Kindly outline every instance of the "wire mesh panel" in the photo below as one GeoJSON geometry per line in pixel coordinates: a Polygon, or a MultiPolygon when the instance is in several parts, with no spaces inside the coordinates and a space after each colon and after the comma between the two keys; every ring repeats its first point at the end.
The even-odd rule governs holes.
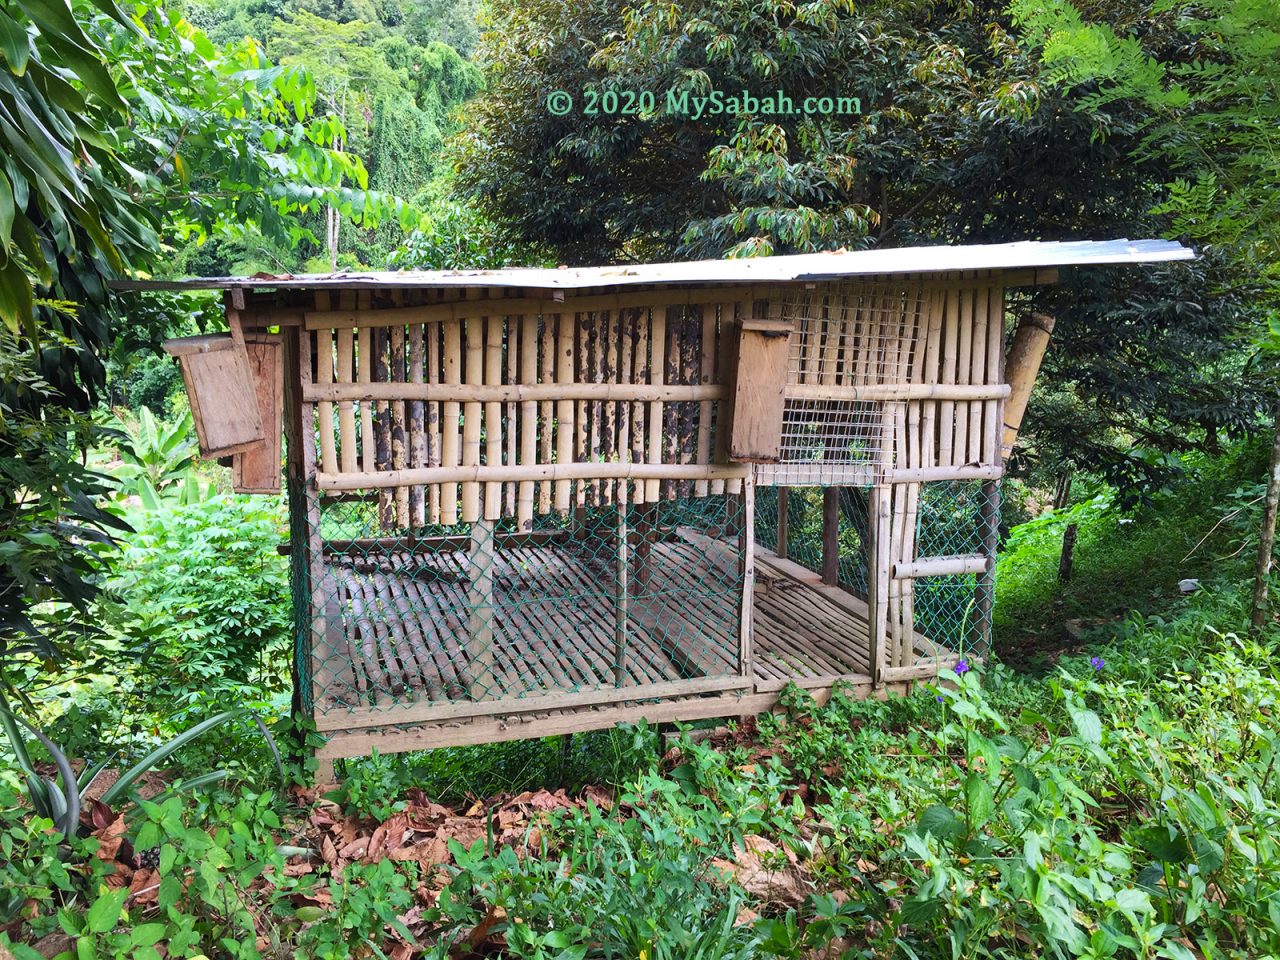
{"type": "MultiPolygon", "coordinates": [[[[757,544],[789,559],[814,572],[822,568],[823,489],[819,487],[758,487],[756,492],[755,537],[757,544]],[[786,509],[786,521],[782,521],[781,512],[786,509]]],[[[865,600],[868,596],[871,541],[868,514],[868,491],[863,488],[842,488],[839,493],[838,535],[839,553],[839,584],[865,600]]]]}
{"type": "MultiPolygon", "coordinates": [[[[991,624],[990,592],[994,587],[994,565],[986,572],[919,577],[912,581],[915,630],[930,642],[916,645],[915,663],[926,663],[935,659],[958,656],[983,657],[989,653],[991,624]]],[[[916,535],[918,557],[953,557],[982,555],[988,548],[987,526],[998,522],[999,499],[996,485],[969,481],[922,485],[916,535]]]]}
{"type": "Polygon", "coordinates": [[[927,293],[920,284],[890,284],[847,282],[820,284],[811,289],[788,287],[783,295],[780,317],[793,323],[788,381],[795,385],[859,387],[875,384],[907,383],[913,380],[919,324],[927,293]]]}
{"type": "Polygon", "coordinates": [[[344,713],[419,705],[414,718],[429,721],[434,714],[420,705],[493,704],[528,698],[738,676],[743,576],[739,539],[743,515],[740,497],[723,496],[643,504],[619,503],[540,518],[534,531],[518,531],[513,520],[417,529],[386,537],[375,497],[327,501],[321,513],[322,574],[312,582],[313,647],[308,660],[317,712],[332,714],[327,725],[341,724],[344,713]]]}

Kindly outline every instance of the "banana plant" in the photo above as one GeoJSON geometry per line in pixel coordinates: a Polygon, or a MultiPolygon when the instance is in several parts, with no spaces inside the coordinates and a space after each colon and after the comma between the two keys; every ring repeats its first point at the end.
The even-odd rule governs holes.
{"type": "Polygon", "coordinates": [[[190,471],[197,452],[192,439],[192,418],[189,412],[171,423],[157,419],[147,406],[142,406],[135,426],[118,419],[118,424],[127,439],[118,449],[123,465],[114,470],[124,494],[138,496],[148,509],[158,509],[164,496],[175,491],[184,503],[198,501],[201,497],[200,484],[190,471]]]}

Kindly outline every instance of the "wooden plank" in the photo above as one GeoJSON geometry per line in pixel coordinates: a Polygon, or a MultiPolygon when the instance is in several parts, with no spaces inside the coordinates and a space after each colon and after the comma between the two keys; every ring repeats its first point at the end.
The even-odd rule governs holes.
{"type": "MultiPolygon", "coordinates": [[[[630,705],[616,705],[593,709],[557,712],[547,716],[529,716],[533,711],[510,709],[528,702],[520,700],[505,704],[490,717],[478,717],[466,724],[437,726],[423,724],[407,730],[376,728],[351,732],[330,731],[330,740],[315,753],[321,759],[368,755],[374,749],[384,754],[449,746],[465,746],[560,735],[598,729],[607,729],[621,723],[635,723],[642,719],[655,723],[753,715],[778,708],[780,692],[771,691],[753,694],[723,694],[630,705]]],[[[908,693],[911,683],[893,682],[878,690],[866,683],[850,684],[850,692],[858,698],[908,693]]],[[[811,688],[810,693],[820,706],[830,698],[831,688],[811,688]]],[[[398,722],[391,717],[384,720],[388,727],[398,722]]]]}
{"type": "Polygon", "coordinates": [[[729,459],[747,462],[777,462],[780,452],[789,354],[790,322],[748,319],[742,322],[739,331],[733,394],[733,412],[729,446],[729,459]]]}
{"type": "Polygon", "coordinates": [[[822,535],[822,582],[833,587],[839,583],[839,520],[840,516],[839,503],[839,489],[834,487],[824,487],[823,492],[822,535]]]}
{"type": "Polygon", "coordinates": [[[283,344],[278,335],[268,341],[258,340],[246,343],[246,354],[254,387],[254,395],[263,427],[264,440],[233,455],[232,484],[234,492],[263,494],[280,492],[281,481],[284,375],[283,344]]]}

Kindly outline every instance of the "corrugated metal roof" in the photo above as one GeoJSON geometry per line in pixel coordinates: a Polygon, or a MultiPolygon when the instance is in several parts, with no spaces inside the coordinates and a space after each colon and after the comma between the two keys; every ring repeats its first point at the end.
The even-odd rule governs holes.
{"type": "Polygon", "coordinates": [[[1174,241],[1117,239],[1104,241],[1028,241],[998,244],[911,247],[752,258],[578,268],[517,268],[469,271],[414,271],[201,278],[172,281],[125,280],[112,284],[118,289],[220,289],[236,287],[264,289],[307,288],[364,289],[384,287],[441,287],[486,286],[557,290],[649,284],[750,283],[828,280],[863,275],[1142,263],[1194,259],[1195,252],[1174,241]]]}

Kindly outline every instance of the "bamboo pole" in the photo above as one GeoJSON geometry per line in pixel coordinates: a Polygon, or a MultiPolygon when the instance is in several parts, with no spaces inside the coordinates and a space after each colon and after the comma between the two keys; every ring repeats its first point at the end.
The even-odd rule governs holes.
{"type": "MultiPolygon", "coordinates": [[[[432,401],[426,405],[427,441],[427,466],[437,467],[442,464],[442,407],[440,403],[432,401]]],[[[431,385],[438,385],[442,377],[441,342],[448,324],[428,327],[422,326],[426,343],[427,382],[431,385]]],[[[428,516],[432,524],[441,524],[441,488],[437,486],[425,487],[428,498],[428,516]]]]}
{"type": "MultiPolygon", "coordinates": [[[[460,464],[460,404],[456,401],[447,401],[442,404],[441,469],[454,468],[460,464]]],[[[461,321],[451,320],[443,323],[442,367],[444,384],[454,386],[461,384],[462,344],[461,321]]],[[[447,527],[458,523],[458,502],[459,492],[456,483],[450,482],[440,488],[440,522],[447,527]]]]}
{"type": "MultiPolygon", "coordinates": [[[[483,382],[484,372],[484,337],[485,321],[483,317],[477,316],[465,320],[465,369],[464,376],[467,383],[478,384],[483,382]]],[[[483,412],[482,403],[468,402],[463,406],[462,423],[462,464],[466,466],[479,467],[482,460],[481,444],[483,412]]],[[[461,518],[463,523],[473,523],[481,518],[480,504],[481,488],[475,483],[464,482],[461,491],[461,518]]]]}
{"type": "MultiPolygon", "coordinates": [[[[307,388],[307,397],[310,402],[375,399],[382,400],[405,399],[489,403],[521,403],[527,401],[540,402],[567,399],[597,402],[695,402],[728,399],[728,390],[722,385],[623,383],[572,382],[565,384],[459,384],[455,386],[435,384],[374,383],[365,384],[338,384],[312,385],[307,388]]],[[[1000,398],[1009,392],[1001,385],[975,387],[964,386],[951,388],[955,395],[981,399],[1000,398]]],[[[901,399],[909,393],[881,390],[870,393],[834,392],[817,395],[824,399],[901,399]]]]}
{"type": "MultiPolygon", "coordinates": [[[[393,469],[402,470],[409,467],[409,449],[407,433],[407,408],[405,399],[398,399],[391,402],[391,464],[393,469]]],[[[394,384],[402,387],[408,380],[405,327],[395,325],[391,328],[390,345],[390,369],[388,379],[394,384]]],[[[395,509],[397,526],[403,529],[410,525],[409,506],[409,486],[400,486],[395,489],[395,509]]],[[[402,299],[398,290],[394,295],[398,299],[402,299]]]]}
{"type": "MultiPolygon", "coordinates": [[[[559,314],[557,318],[557,356],[556,373],[557,383],[562,385],[572,383],[574,379],[574,330],[575,320],[573,314],[559,314]]],[[[561,399],[557,404],[556,442],[557,440],[556,465],[562,468],[575,462],[574,449],[575,428],[574,419],[575,405],[571,400],[561,399]]],[[[555,507],[562,515],[572,507],[572,485],[567,479],[556,484],[555,507]]]]}
{"type": "MultiPolygon", "coordinates": [[[[486,317],[485,327],[484,366],[483,375],[485,384],[502,384],[503,322],[499,316],[486,317]]],[[[483,431],[484,435],[484,462],[490,466],[503,464],[503,409],[500,402],[489,402],[484,405],[483,431]]],[[[504,490],[501,484],[489,483],[485,488],[483,505],[485,520],[498,520],[502,515],[504,490]]]]}
{"type": "Polygon", "coordinates": [[[473,464],[418,470],[317,474],[317,484],[326,491],[377,489],[406,484],[520,482],[526,480],[564,481],[622,479],[665,481],[694,481],[698,479],[716,479],[740,481],[751,475],[751,464],[636,464],[611,462],[598,464],[569,462],[562,463],[487,467],[473,464]]]}
{"type": "MultiPolygon", "coordinates": [[[[959,290],[959,337],[957,353],[957,380],[961,382],[972,383],[972,356],[974,317],[973,302],[973,290],[959,290]]],[[[969,404],[957,404],[953,462],[960,464],[968,463],[969,439],[969,404]]]]}
{"type": "Polygon", "coordinates": [[[1005,363],[1010,394],[1004,406],[1002,453],[1006,459],[1012,452],[1037,374],[1049,343],[1055,322],[1054,317],[1043,314],[1033,313],[1022,318],[1017,326],[1005,363]]]}
{"type": "MultiPolygon", "coordinates": [[[[589,366],[588,323],[587,315],[580,313],[575,316],[576,342],[576,354],[574,368],[574,382],[590,382],[589,366]]],[[[590,458],[589,445],[588,406],[586,400],[577,400],[575,416],[576,434],[574,448],[574,462],[588,462],[590,458]]],[[[588,483],[578,482],[575,486],[574,504],[578,509],[578,516],[580,521],[587,502],[588,483]]]]}
{"type": "MultiPolygon", "coordinates": [[[[945,293],[944,335],[943,340],[941,379],[943,384],[956,384],[959,326],[959,290],[950,290],[945,293]]],[[[954,446],[955,416],[955,404],[944,397],[939,414],[939,465],[951,465],[955,463],[954,446]]]]}
{"type": "MultiPolygon", "coordinates": [[[[325,402],[318,404],[320,453],[321,468],[326,471],[337,468],[337,461],[334,443],[334,409],[332,403],[325,402]]],[[[331,384],[334,378],[334,331],[330,329],[321,329],[316,332],[315,340],[316,356],[316,380],[323,384],[331,384]]],[[[325,292],[316,292],[315,297],[318,306],[322,303],[328,305],[329,295],[325,292]]]]}
{"type": "MultiPolygon", "coordinates": [[[[358,469],[358,456],[356,434],[356,418],[354,404],[350,401],[339,401],[338,409],[340,437],[339,442],[339,453],[343,472],[349,472],[358,469]]],[[[351,384],[354,376],[354,332],[350,327],[337,330],[337,370],[336,381],[340,384],[351,384]]],[[[321,296],[317,293],[317,306],[321,296]]]]}
{"type": "MultiPolygon", "coordinates": [[[[537,317],[530,315],[521,318],[520,329],[519,356],[520,365],[519,379],[522,384],[534,384],[538,378],[537,317]]],[[[520,445],[519,460],[520,465],[533,465],[537,463],[538,404],[531,400],[522,402],[520,408],[519,441],[520,445]]],[[[524,531],[532,529],[534,510],[534,481],[526,481],[519,484],[517,500],[517,530],[524,531]]],[[[511,457],[509,463],[515,464],[517,458],[511,457]]],[[[509,338],[508,350],[514,352],[509,338]]]]}
{"type": "MultiPolygon", "coordinates": [[[[667,307],[654,309],[652,315],[650,384],[664,384],[666,380],[666,349],[667,307]]],[[[662,401],[653,401],[648,412],[648,457],[651,464],[662,463],[663,449],[664,406],[662,401]]],[[[661,495],[661,481],[651,480],[646,483],[646,501],[657,501],[661,495]]]]}
{"type": "MultiPolygon", "coordinates": [[[[638,313],[636,322],[637,330],[635,341],[634,370],[634,381],[637,384],[650,382],[649,335],[650,317],[651,311],[647,308],[642,308],[638,313]]],[[[635,402],[632,407],[632,452],[631,461],[636,464],[646,462],[647,417],[649,407],[643,402],[635,402]]],[[[636,484],[632,492],[634,503],[643,504],[649,500],[646,484],[636,484]]]]}
{"type": "MultiPolygon", "coordinates": [[[[970,383],[983,385],[987,380],[986,366],[987,356],[987,333],[989,325],[989,287],[981,286],[975,292],[973,315],[973,332],[970,383]]],[[[983,463],[983,449],[985,434],[983,430],[983,422],[985,403],[969,402],[969,435],[968,462],[983,463]]]]}
{"type": "MultiPolygon", "coordinates": [[[[531,317],[538,326],[540,349],[539,386],[553,386],[555,377],[555,364],[554,317],[537,318],[531,317]]],[[[538,430],[539,457],[537,462],[548,463],[553,461],[554,406],[549,398],[540,402],[538,430]]],[[[552,509],[553,485],[547,482],[538,483],[538,513],[546,516],[552,509]]]]}
{"type": "MultiPolygon", "coordinates": [[[[712,386],[715,373],[716,304],[704,304],[701,310],[701,334],[699,342],[699,384],[704,387],[712,386]]],[[[709,399],[699,402],[695,461],[702,463],[710,462],[712,433],[713,401],[709,399]]],[[[694,495],[700,497],[706,496],[709,488],[706,481],[695,482],[694,495]]]]}
{"type": "MultiPolygon", "coordinates": [[[[427,466],[428,446],[425,404],[420,400],[409,400],[409,463],[411,468],[420,469],[427,466]]],[[[408,368],[408,381],[414,384],[422,384],[424,380],[425,353],[424,348],[424,327],[416,323],[408,328],[409,347],[408,368]]],[[[419,485],[410,489],[410,504],[411,526],[422,527],[427,521],[426,490],[419,485]]]]}

